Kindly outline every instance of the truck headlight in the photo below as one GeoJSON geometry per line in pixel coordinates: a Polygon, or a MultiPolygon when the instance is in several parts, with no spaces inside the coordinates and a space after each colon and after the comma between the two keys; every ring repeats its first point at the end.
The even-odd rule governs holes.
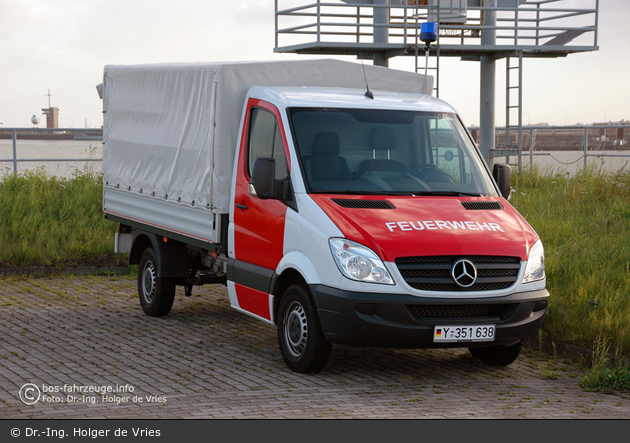
{"type": "Polygon", "coordinates": [[[545,266],[544,251],[542,243],[539,239],[531,248],[529,254],[524,276],[523,283],[527,283],[545,279],[545,266]]]}
{"type": "Polygon", "coordinates": [[[393,280],[379,257],[370,249],[358,243],[348,240],[340,238],[333,238],[329,240],[332,253],[336,263],[343,275],[350,279],[363,282],[386,284],[394,284],[393,280]]]}

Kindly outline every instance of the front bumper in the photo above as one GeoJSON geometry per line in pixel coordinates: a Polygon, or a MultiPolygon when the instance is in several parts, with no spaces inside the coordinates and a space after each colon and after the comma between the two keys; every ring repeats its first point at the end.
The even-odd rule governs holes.
{"type": "Polygon", "coordinates": [[[420,298],[412,295],[352,292],[321,285],[310,285],[323,331],[327,340],[334,344],[362,347],[413,348],[432,348],[486,346],[501,344],[510,345],[525,337],[536,335],[542,325],[548,304],[549,293],[546,289],[513,294],[508,296],[468,299],[420,298]],[[477,342],[433,343],[434,326],[463,325],[483,325],[496,324],[495,340],[491,342],[477,342]]]}

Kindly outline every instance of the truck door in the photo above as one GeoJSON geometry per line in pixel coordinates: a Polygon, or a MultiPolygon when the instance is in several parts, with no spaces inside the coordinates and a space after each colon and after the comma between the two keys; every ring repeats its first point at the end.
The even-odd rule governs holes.
{"type": "Polygon", "coordinates": [[[261,157],[271,157],[275,159],[275,178],[279,180],[288,177],[288,154],[286,141],[279,112],[275,106],[263,101],[250,99],[244,124],[246,135],[242,137],[238,162],[234,197],[234,274],[235,288],[239,308],[271,321],[269,302],[270,285],[275,270],[283,255],[285,215],[287,208],[286,204],[278,200],[263,200],[252,194],[249,186],[254,162],[261,157]]]}

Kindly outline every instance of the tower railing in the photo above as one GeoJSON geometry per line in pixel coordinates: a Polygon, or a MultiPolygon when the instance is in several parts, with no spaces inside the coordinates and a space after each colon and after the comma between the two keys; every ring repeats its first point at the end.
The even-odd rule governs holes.
{"type": "Polygon", "coordinates": [[[299,0],[275,0],[275,52],[289,52],[319,54],[343,53],[361,55],[366,51],[392,51],[392,55],[412,55],[420,33],[418,23],[426,21],[429,14],[438,17],[442,55],[473,56],[489,52],[523,51],[524,56],[562,56],[572,52],[592,51],[597,49],[598,33],[598,0],[592,0],[593,8],[559,7],[572,4],[565,0],[551,0],[529,1],[518,6],[500,6],[494,7],[468,6],[466,21],[462,23],[452,23],[440,16],[440,9],[432,13],[427,5],[415,5],[412,0],[403,5],[334,2],[318,0],[282,9],[283,4],[291,3],[295,5],[299,0]],[[491,47],[481,44],[481,34],[486,30],[495,30],[497,43],[491,47]],[[496,26],[481,25],[483,13],[496,12],[496,26]],[[387,39],[376,47],[374,40],[375,30],[387,29],[387,39]],[[385,22],[375,21],[375,11],[387,9],[389,19],[385,22]]]}

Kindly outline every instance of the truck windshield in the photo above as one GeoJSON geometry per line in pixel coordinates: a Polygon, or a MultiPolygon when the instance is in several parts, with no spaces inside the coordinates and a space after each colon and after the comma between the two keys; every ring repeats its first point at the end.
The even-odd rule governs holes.
{"type": "Polygon", "coordinates": [[[289,113],[294,139],[309,191],[313,193],[410,195],[449,195],[498,196],[493,183],[474,145],[460,121],[455,114],[389,110],[300,108],[290,108],[289,113]]]}

